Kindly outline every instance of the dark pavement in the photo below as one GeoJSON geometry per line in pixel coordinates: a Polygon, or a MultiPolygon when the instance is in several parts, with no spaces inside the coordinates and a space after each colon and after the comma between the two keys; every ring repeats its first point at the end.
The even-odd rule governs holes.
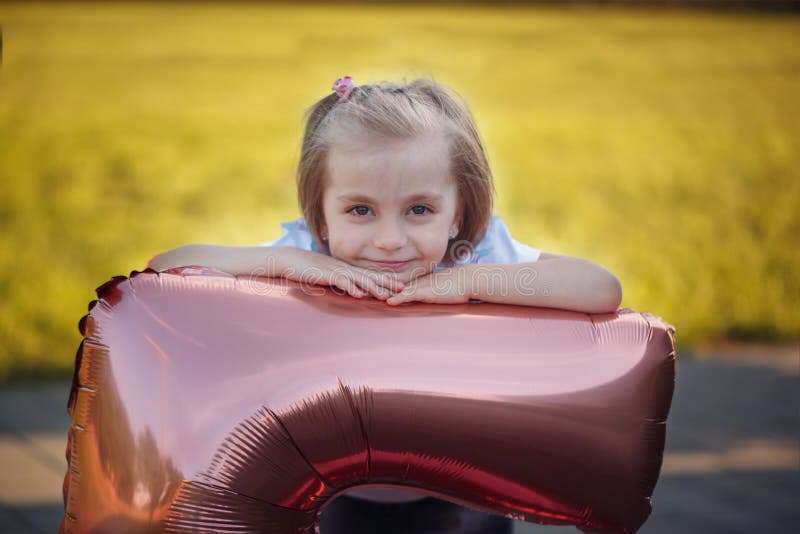
{"type": "MultiPolygon", "coordinates": [[[[728,353],[678,355],[676,388],[668,421],[664,465],[653,496],[654,512],[639,532],[646,534],[696,533],[720,534],[753,533],[792,534],[800,532],[800,350],[797,345],[786,345],[728,349],[728,353]]],[[[62,513],[61,486],[66,467],[64,448],[69,422],[65,407],[70,385],[66,382],[35,385],[10,385],[0,388],[0,533],[56,533],[62,513]]],[[[574,527],[548,527],[518,522],[515,533],[578,532],[574,527]]]]}

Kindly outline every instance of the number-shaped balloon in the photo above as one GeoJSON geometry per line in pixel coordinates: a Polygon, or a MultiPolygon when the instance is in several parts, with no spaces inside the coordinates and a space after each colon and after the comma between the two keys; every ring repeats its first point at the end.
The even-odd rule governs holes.
{"type": "Polygon", "coordinates": [[[325,503],[352,488],[403,487],[490,513],[546,524],[571,524],[587,532],[635,532],[650,514],[652,493],[661,467],[667,417],[675,383],[674,328],[657,317],[628,310],[592,315],[560,310],[483,303],[452,305],[413,303],[394,308],[376,299],[355,299],[324,288],[277,279],[238,277],[191,267],[159,273],[149,270],[113,279],[102,286],[80,326],[84,339],[78,351],[71,397],[62,532],[314,532],[325,503]]]}

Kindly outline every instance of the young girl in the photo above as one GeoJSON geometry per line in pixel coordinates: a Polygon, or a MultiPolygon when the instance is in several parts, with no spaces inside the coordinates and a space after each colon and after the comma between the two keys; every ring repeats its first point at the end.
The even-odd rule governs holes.
{"type": "MultiPolygon", "coordinates": [[[[158,270],[184,265],[205,265],[235,274],[260,274],[338,288],[357,298],[378,298],[391,307],[415,301],[435,303],[488,302],[567,309],[589,313],[615,312],[621,300],[621,284],[611,272],[587,260],[538,251],[513,239],[498,215],[493,215],[493,182],[484,148],[467,104],[448,89],[429,79],[400,84],[387,82],[356,86],[348,76],[336,80],[333,91],[309,109],[298,172],[298,197],[303,217],[282,225],[284,232],[277,240],[248,248],[197,244],[179,247],[154,257],[148,266],[158,270]]],[[[400,490],[372,489],[352,492],[331,502],[322,515],[322,532],[511,532],[512,520],[477,512],[443,501],[400,490]]]]}

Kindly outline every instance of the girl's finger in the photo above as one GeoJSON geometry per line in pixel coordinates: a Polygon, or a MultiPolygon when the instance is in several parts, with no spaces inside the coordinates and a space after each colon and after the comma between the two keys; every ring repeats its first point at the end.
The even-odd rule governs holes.
{"type": "Polygon", "coordinates": [[[364,294],[362,290],[356,285],[354,281],[347,277],[342,275],[337,275],[332,282],[332,284],[346,292],[352,296],[356,298],[362,298],[364,294]]]}
{"type": "Polygon", "coordinates": [[[390,276],[384,276],[384,286],[392,291],[399,292],[403,290],[406,287],[404,282],[403,282],[398,278],[394,275],[390,276]]]}
{"type": "Polygon", "coordinates": [[[413,299],[411,298],[414,294],[416,290],[416,286],[407,286],[404,290],[394,295],[389,299],[388,298],[387,303],[393,304],[397,304],[408,301],[413,299]]]}
{"type": "Polygon", "coordinates": [[[363,269],[363,274],[368,278],[374,281],[392,292],[400,292],[406,285],[394,274],[379,272],[366,269],[363,269]]]}
{"type": "Polygon", "coordinates": [[[395,305],[400,304],[405,301],[405,296],[402,294],[396,294],[387,299],[386,302],[391,305],[395,305]]]}
{"type": "Polygon", "coordinates": [[[360,286],[378,299],[383,300],[391,296],[391,291],[382,286],[376,281],[374,279],[365,277],[361,282],[360,286]]]}
{"type": "Polygon", "coordinates": [[[377,298],[381,297],[381,288],[377,281],[377,279],[369,274],[355,269],[350,275],[357,286],[364,291],[371,294],[377,298]]]}

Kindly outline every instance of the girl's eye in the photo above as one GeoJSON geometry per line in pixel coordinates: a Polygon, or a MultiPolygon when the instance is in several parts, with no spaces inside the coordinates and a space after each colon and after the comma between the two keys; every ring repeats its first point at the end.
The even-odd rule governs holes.
{"type": "Polygon", "coordinates": [[[412,207],[412,211],[413,210],[415,215],[422,215],[426,213],[427,212],[423,210],[431,211],[430,210],[427,206],[419,205],[412,207]],[[420,208],[424,211],[417,211],[418,208],[420,208]]]}
{"type": "Polygon", "coordinates": [[[369,208],[366,206],[361,205],[353,207],[348,211],[352,212],[356,212],[354,213],[359,216],[364,216],[368,214],[362,211],[364,210],[369,211],[369,208]]]}
{"type": "MultiPolygon", "coordinates": [[[[347,211],[357,216],[361,217],[365,216],[369,214],[370,208],[366,206],[362,205],[358,205],[351,208],[347,211]]],[[[423,215],[432,210],[426,206],[422,205],[414,205],[411,209],[414,215],[423,215]]]]}

